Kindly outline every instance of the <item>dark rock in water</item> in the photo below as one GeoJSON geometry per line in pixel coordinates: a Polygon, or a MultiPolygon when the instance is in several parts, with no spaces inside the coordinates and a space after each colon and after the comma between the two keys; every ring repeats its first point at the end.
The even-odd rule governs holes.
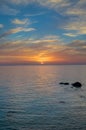
{"type": "Polygon", "coordinates": [[[67,102],[63,101],[59,101],[59,103],[63,103],[63,104],[67,102]]]}
{"type": "Polygon", "coordinates": [[[61,84],[65,84],[62,82],[58,83],[61,84]]]}
{"type": "Polygon", "coordinates": [[[16,111],[8,111],[8,113],[16,113],[16,111]]]}
{"type": "Polygon", "coordinates": [[[63,84],[65,85],[69,85],[69,83],[67,82],[65,83],[63,84]]]}
{"type": "Polygon", "coordinates": [[[85,98],[85,96],[81,95],[80,94],[80,98],[85,98]]]}
{"type": "Polygon", "coordinates": [[[69,85],[69,83],[68,82],[62,83],[64,82],[60,82],[59,84],[64,85],[69,85]]]}
{"type": "Polygon", "coordinates": [[[78,88],[82,87],[82,84],[80,82],[76,82],[72,84],[72,86],[78,88]]]}

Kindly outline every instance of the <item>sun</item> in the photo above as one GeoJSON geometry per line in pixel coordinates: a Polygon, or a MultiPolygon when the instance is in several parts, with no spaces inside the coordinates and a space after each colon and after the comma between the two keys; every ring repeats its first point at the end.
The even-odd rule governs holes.
{"type": "Polygon", "coordinates": [[[45,64],[46,64],[51,61],[51,58],[47,56],[46,57],[44,56],[39,56],[41,55],[37,56],[33,59],[38,62],[38,64],[44,65],[45,64]]]}
{"type": "Polygon", "coordinates": [[[36,59],[39,63],[40,64],[42,65],[45,64],[46,60],[47,61],[45,57],[37,57],[37,59],[36,59]]]}
{"type": "Polygon", "coordinates": [[[41,65],[45,64],[43,63],[45,62],[41,61],[41,65]]]}
{"type": "Polygon", "coordinates": [[[46,57],[43,57],[39,58],[39,61],[41,65],[45,64],[46,60],[47,61],[46,57]]]}

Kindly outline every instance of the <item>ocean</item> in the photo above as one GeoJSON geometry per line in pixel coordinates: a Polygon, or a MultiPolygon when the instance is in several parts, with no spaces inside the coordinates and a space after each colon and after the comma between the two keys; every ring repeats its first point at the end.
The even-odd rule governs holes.
{"type": "Polygon", "coordinates": [[[86,65],[31,65],[27,66],[0,66],[0,130],[86,130],[86,65]],[[78,81],[82,83],[82,87],[80,88],[73,88],[71,84],[78,81]],[[61,82],[69,82],[69,85],[62,85],[58,84],[61,82]]]}

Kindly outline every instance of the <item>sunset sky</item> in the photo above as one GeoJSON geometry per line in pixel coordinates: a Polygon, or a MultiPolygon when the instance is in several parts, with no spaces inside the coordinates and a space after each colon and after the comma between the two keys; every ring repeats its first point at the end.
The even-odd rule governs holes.
{"type": "Polygon", "coordinates": [[[86,64],[86,0],[0,0],[0,65],[6,65],[11,64],[15,65],[20,64],[86,64]]]}

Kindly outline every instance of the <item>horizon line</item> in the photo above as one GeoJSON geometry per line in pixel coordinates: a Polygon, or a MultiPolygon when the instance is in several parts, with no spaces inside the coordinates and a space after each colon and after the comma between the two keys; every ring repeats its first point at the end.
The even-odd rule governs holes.
{"type": "Polygon", "coordinates": [[[11,64],[0,64],[0,66],[29,66],[33,65],[31,66],[39,65],[37,66],[41,65],[40,66],[53,65],[86,65],[86,63],[78,63],[74,64],[76,63],[72,63],[66,64],[68,63],[62,64],[13,64],[9,63],[11,64]]]}

